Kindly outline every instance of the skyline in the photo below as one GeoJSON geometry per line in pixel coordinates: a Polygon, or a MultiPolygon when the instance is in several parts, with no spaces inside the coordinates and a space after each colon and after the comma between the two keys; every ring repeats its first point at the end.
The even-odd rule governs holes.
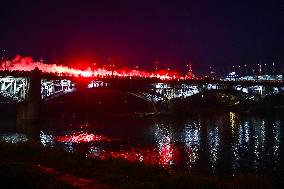
{"type": "Polygon", "coordinates": [[[284,15],[284,5],[277,1],[260,1],[256,4],[252,2],[233,2],[219,1],[215,3],[203,3],[192,1],[181,1],[177,2],[171,1],[164,2],[160,1],[129,1],[95,1],[73,2],[63,1],[57,2],[53,1],[43,2],[11,2],[5,1],[1,2],[1,8],[0,19],[2,27],[0,38],[0,48],[7,49],[10,57],[19,54],[23,56],[30,56],[36,59],[42,58],[49,62],[53,62],[56,55],[58,63],[74,67],[84,67],[89,66],[96,62],[98,64],[105,64],[110,61],[121,66],[126,66],[151,68],[157,59],[162,68],[174,68],[181,71],[185,70],[187,64],[191,63],[195,72],[200,73],[207,72],[211,66],[228,69],[233,66],[244,65],[253,66],[261,62],[268,65],[274,62],[278,69],[283,68],[284,56],[283,38],[282,34],[284,30],[282,22],[284,15]]]}

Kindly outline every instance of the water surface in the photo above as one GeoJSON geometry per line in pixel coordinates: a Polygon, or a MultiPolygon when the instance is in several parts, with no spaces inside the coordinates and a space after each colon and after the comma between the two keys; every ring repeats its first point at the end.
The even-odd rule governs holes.
{"type": "MultiPolygon", "coordinates": [[[[96,119],[93,117],[80,117],[75,114],[66,115],[66,113],[56,117],[46,117],[42,123],[42,128],[39,134],[39,138],[43,146],[59,146],[71,153],[77,152],[82,153],[88,157],[96,157],[104,159],[109,157],[116,158],[122,158],[132,162],[140,162],[152,165],[158,165],[172,171],[179,170],[224,176],[234,175],[241,172],[245,172],[262,173],[281,176],[283,173],[283,165],[284,161],[283,150],[283,136],[284,120],[279,118],[265,117],[242,116],[232,112],[218,114],[210,116],[206,115],[200,115],[183,119],[146,117],[144,118],[120,118],[96,119]]],[[[1,121],[1,140],[15,143],[19,141],[25,141],[29,138],[24,134],[16,133],[13,121],[1,120],[1,121]]]]}

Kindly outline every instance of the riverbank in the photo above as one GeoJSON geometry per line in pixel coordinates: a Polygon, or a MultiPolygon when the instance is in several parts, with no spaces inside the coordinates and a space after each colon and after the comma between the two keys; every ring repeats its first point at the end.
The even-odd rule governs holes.
{"type": "Polygon", "coordinates": [[[133,163],[118,159],[110,159],[102,160],[94,158],[86,158],[84,155],[67,153],[60,149],[50,148],[44,148],[38,143],[22,143],[16,144],[0,143],[0,172],[1,184],[13,188],[19,188],[25,186],[25,188],[116,188],[205,188],[258,188],[274,188],[272,180],[267,176],[247,174],[237,175],[226,179],[213,176],[205,176],[197,173],[179,172],[168,172],[164,169],[160,167],[151,166],[138,163],[133,163]]]}

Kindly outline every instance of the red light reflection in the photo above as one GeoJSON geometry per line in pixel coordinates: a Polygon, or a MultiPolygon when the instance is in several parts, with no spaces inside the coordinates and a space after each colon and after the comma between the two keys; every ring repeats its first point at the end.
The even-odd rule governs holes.
{"type": "MultiPolygon", "coordinates": [[[[99,158],[104,160],[110,158],[122,159],[126,160],[130,162],[140,162],[149,165],[159,165],[167,169],[171,170],[172,166],[176,166],[180,164],[186,160],[188,163],[193,163],[195,162],[188,162],[189,160],[183,156],[184,150],[189,151],[181,146],[171,143],[167,143],[160,146],[160,147],[139,148],[121,149],[123,150],[114,151],[110,149],[103,149],[100,147],[92,146],[94,150],[90,150],[86,155],[88,157],[93,158],[91,157],[99,158]]],[[[86,143],[103,141],[106,142],[114,141],[116,139],[110,139],[104,136],[85,133],[75,133],[71,135],[62,136],[58,136],[54,138],[55,141],[64,143],[69,142],[78,144],[81,143],[86,143]]]]}
{"type": "Polygon", "coordinates": [[[85,133],[76,134],[76,133],[72,135],[60,136],[55,137],[55,141],[58,142],[66,142],[81,143],[85,143],[97,141],[107,141],[111,140],[106,137],[99,135],[97,135],[85,133]]]}
{"type": "Polygon", "coordinates": [[[180,158],[179,151],[180,149],[176,147],[173,145],[168,145],[170,146],[165,146],[162,150],[162,151],[155,147],[147,149],[132,148],[129,150],[112,151],[102,150],[98,155],[97,153],[93,154],[87,154],[87,157],[97,157],[101,159],[115,158],[122,159],[126,160],[130,162],[141,162],[148,165],[159,165],[163,167],[168,168],[172,165],[174,164],[178,164],[180,158]]]}

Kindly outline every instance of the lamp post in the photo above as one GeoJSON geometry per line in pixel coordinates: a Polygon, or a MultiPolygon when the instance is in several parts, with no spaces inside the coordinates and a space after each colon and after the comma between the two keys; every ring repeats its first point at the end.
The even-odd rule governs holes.
{"type": "Polygon", "coordinates": [[[158,58],[156,58],[154,62],[154,71],[158,72],[156,71],[158,71],[159,63],[158,58]]]}
{"type": "Polygon", "coordinates": [[[245,63],[244,68],[245,66],[245,71],[246,77],[248,75],[247,70],[247,65],[245,63]]]}
{"type": "Polygon", "coordinates": [[[257,75],[261,75],[262,71],[262,69],[261,64],[258,64],[259,70],[259,74],[257,75]]]}
{"type": "Polygon", "coordinates": [[[186,64],[186,74],[188,74],[188,70],[189,70],[188,66],[190,65],[186,64]]]}
{"type": "Polygon", "coordinates": [[[6,63],[7,59],[7,53],[6,49],[3,49],[2,51],[1,64],[4,62],[4,69],[6,72],[7,68],[7,61],[6,63]]]}
{"type": "Polygon", "coordinates": [[[109,67],[111,68],[111,77],[113,77],[114,69],[114,62],[112,58],[110,57],[107,59],[109,63],[109,67]]]}
{"type": "Polygon", "coordinates": [[[112,64],[110,65],[111,69],[111,77],[113,77],[114,69],[114,64],[112,64]]]}
{"type": "Polygon", "coordinates": [[[272,73],[274,77],[275,74],[275,63],[273,61],[272,66],[272,73]]]}
{"type": "Polygon", "coordinates": [[[255,71],[256,70],[252,69],[252,74],[253,80],[255,77],[255,71]]]}

